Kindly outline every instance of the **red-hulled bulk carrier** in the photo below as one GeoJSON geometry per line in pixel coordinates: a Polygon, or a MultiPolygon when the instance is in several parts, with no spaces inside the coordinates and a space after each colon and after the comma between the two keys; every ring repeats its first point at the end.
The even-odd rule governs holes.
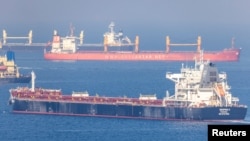
{"type": "Polygon", "coordinates": [[[104,44],[86,45],[87,46],[101,46],[99,50],[95,50],[88,48],[91,50],[81,50],[77,43],[77,40],[80,39],[80,45],[84,46],[83,45],[83,33],[82,31],[79,38],[71,34],[71,36],[67,36],[62,38],[55,32],[53,38],[51,51],[44,50],[44,58],[48,60],[99,60],[130,61],[192,61],[196,59],[194,58],[199,58],[201,51],[203,52],[204,59],[212,61],[238,61],[240,56],[241,48],[234,48],[234,46],[225,49],[220,51],[202,51],[201,44],[201,37],[199,36],[196,43],[190,44],[182,44],[170,43],[169,35],[166,38],[166,51],[139,51],[139,38],[137,35],[133,44],[128,37],[124,37],[122,32],[116,33],[114,31],[114,22],[109,25],[111,31],[104,34],[104,44]],[[170,46],[197,46],[197,51],[170,51],[170,46]]]}

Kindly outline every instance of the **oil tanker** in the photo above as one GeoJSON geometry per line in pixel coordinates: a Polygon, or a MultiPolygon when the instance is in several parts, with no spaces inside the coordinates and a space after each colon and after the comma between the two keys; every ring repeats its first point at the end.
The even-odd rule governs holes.
{"type": "Polygon", "coordinates": [[[230,91],[230,87],[227,82],[227,76],[225,72],[219,74],[218,70],[213,63],[200,59],[195,61],[194,67],[182,66],[180,72],[181,73],[175,73],[167,72],[165,77],[175,83],[175,90],[174,94],[170,94],[167,90],[165,98],[159,99],[157,98],[156,94],[140,94],[138,98],[118,97],[109,97],[97,95],[90,96],[87,91],[79,92],[72,92],[72,94],[65,94],[59,89],[50,89],[40,88],[35,86],[35,75],[32,71],[32,87],[18,87],[9,90],[10,94],[9,103],[12,107],[12,113],[33,114],[46,114],[57,115],[80,116],[102,117],[111,118],[127,118],[138,119],[161,120],[168,120],[207,121],[244,120],[247,112],[247,105],[241,104],[239,98],[234,96],[230,91]]]}
{"type": "Polygon", "coordinates": [[[15,62],[15,53],[12,51],[7,51],[7,53],[3,56],[0,57],[0,84],[9,83],[29,83],[31,80],[31,75],[29,74],[25,75],[19,72],[19,68],[17,66],[15,62]]]}
{"type": "MultiPolygon", "coordinates": [[[[103,44],[83,44],[83,31],[81,32],[79,37],[74,36],[72,28],[70,36],[62,37],[59,36],[55,30],[53,37],[53,40],[51,44],[51,50],[45,49],[44,52],[44,58],[48,60],[96,60],[100,61],[104,60],[119,61],[194,61],[198,57],[199,57],[202,50],[201,45],[201,38],[199,35],[196,43],[170,43],[170,39],[168,35],[166,38],[166,47],[165,51],[140,51],[139,46],[139,36],[136,36],[134,44],[127,36],[123,36],[123,32],[119,31],[117,34],[114,30],[114,24],[113,22],[109,25],[110,31],[105,33],[104,38],[103,44]],[[178,46],[197,46],[197,49],[194,51],[171,51],[169,47],[175,47],[178,46]],[[83,50],[84,47],[88,49],[83,50]]],[[[234,48],[234,41],[232,41],[232,47],[226,48],[220,51],[203,51],[204,59],[214,61],[239,61],[241,50],[240,48],[234,48]]]]}

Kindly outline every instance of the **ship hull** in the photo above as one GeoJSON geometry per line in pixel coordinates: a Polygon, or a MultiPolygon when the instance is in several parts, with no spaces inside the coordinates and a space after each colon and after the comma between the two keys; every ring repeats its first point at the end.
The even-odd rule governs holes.
{"type": "Polygon", "coordinates": [[[8,78],[0,78],[0,84],[9,83],[29,83],[31,80],[31,76],[23,76],[25,77],[21,77],[17,78],[16,77],[8,78]]]}
{"type": "Polygon", "coordinates": [[[172,107],[161,106],[139,105],[121,104],[87,103],[73,102],[51,101],[47,101],[27,100],[13,99],[12,103],[13,113],[40,114],[66,115],[79,116],[92,116],[99,117],[122,118],[149,119],[160,120],[244,120],[247,111],[247,107],[191,107],[193,108],[187,107],[176,107],[170,106],[172,107]]]}
{"type": "MultiPolygon", "coordinates": [[[[57,53],[45,52],[43,57],[47,60],[105,60],[130,61],[193,61],[198,58],[200,57],[200,53],[194,52],[172,52],[168,53],[162,52],[141,52],[137,53],[133,52],[99,52],[95,51],[91,52],[79,52],[81,51],[74,53],[57,53]]],[[[226,50],[215,52],[203,52],[203,57],[205,60],[216,61],[238,61],[239,59],[240,53],[240,49],[224,49],[226,50]]]]}

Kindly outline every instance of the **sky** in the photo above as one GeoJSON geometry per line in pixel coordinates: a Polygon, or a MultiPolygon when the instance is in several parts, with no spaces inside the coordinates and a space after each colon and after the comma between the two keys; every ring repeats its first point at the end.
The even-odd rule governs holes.
{"type": "Polygon", "coordinates": [[[206,23],[215,22],[221,24],[228,23],[235,24],[239,24],[238,22],[250,23],[249,17],[250,11],[249,7],[250,1],[248,0],[175,0],[59,0],[2,0],[1,5],[1,23],[10,23],[14,22],[29,23],[47,23],[70,22],[80,22],[84,23],[99,22],[108,22],[112,20],[120,22],[128,22],[138,24],[142,22],[149,23],[162,23],[166,24],[168,23],[172,24],[181,22],[194,23],[206,23]]]}
{"type": "Polygon", "coordinates": [[[11,34],[17,35],[20,34],[28,34],[28,30],[33,30],[34,37],[39,40],[38,35],[51,37],[53,30],[60,30],[59,33],[66,35],[69,31],[69,25],[73,24],[75,28],[75,33],[81,32],[79,30],[84,30],[86,38],[93,42],[96,38],[99,41],[103,34],[108,30],[108,26],[111,21],[115,22],[117,28],[122,29],[124,32],[133,37],[137,35],[147,38],[157,37],[161,39],[161,44],[165,42],[165,36],[171,34],[175,39],[181,35],[179,34],[187,36],[187,40],[193,39],[196,40],[196,36],[201,35],[206,36],[206,34],[221,34],[221,32],[226,32],[229,36],[246,35],[250,34],[249,26],[250,24],[250,7],[250,0],[1,0],[0,17],[0,29],[6,29],[9,36],[11,34]]]}

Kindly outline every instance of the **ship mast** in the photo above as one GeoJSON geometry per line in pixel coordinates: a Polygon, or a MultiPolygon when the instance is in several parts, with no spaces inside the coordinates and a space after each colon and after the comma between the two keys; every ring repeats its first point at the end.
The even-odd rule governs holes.
{"type": "Polygon", "coordinates": [[[74,35],[74,26],[73,28],[72,24],[70,24],[70,36],[73,37],[74,35]]]}
{"type": "Polygon", "coordinates": [[[111,22],[109,26],[111,34],[112,33],[114,33],[114,26],[115,26],[114,22],[111,22]]]}
{"type": "Polygon", "coordinates": [[[31,91],[34,92],[35,90],[35,79],[36,77],[34,71],[31,72],[32,80],[32,86],[31,91]]]}

